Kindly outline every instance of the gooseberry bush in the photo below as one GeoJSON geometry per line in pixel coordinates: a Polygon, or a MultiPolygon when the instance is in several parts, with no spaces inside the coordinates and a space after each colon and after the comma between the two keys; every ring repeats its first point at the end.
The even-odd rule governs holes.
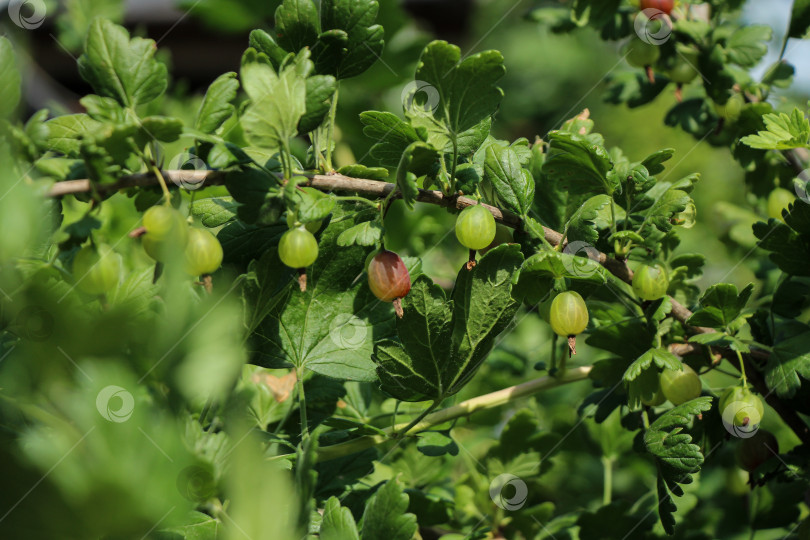
{"type": "MultiPolygon", "coordinates": [[[[744,286],[702,278],[705,254],[679,251],[682,233],[698,220],[693,191],[701,175],[671,176],[675,148],[646,153],[609,145],[586,108],[540,138],[503,140],[492,130],[505,96],[500,86],[508,61],[495,49],[467,55],[448,41],[431,41],[422,49],[399,110],[362,112],[356,122],[373,146],[360,163],[338,163],[341,82],[362,75],[380,59],[386,39],[375,0],[282,0],[270,28],[252,30],[238,69],[211,81],[191,119],[177,113],[169,69],[156,44],[103,17],[88,19],[76,70],[94,92],[81,98],[82,113],[44,109],[22,118],[22,44],[0,36],[0,224],[0,415],[2,419],[0,523],[3,538],[320,539],[505,538],[807,538],[810,489],[810,325],[810,211],[806,172],[810,127],[804,109],[778,110],[771,92],[789,86],[794,68],[781,58],[758,81],[749,72],[766,54],[771,28],[738,23],[739,0],[704,2],[581,0],[532,9],[524,22],[566,33],[593,27],[629,64],[611,77],[604,99],[634,108],[652,102],[669,88],[678,97],[663,123],[730,152],[744,171],[754,245],[739,245],[741,263],[750,256],[757,282],[744,286]],[[392,251],[395,206],[407,214],[432,205],[446,211],[463,255],[452,282],[431,277],[426,253],[392,251]],[[526,319],[543,328],[541,350],[508,350],[502,342],[526,319]],[[184,151],[181,167],[166,167],[176,148],[184,151]]],[[[808,2],[796,1],[788,36],[801,38],[810,23],[808,2]]]]}

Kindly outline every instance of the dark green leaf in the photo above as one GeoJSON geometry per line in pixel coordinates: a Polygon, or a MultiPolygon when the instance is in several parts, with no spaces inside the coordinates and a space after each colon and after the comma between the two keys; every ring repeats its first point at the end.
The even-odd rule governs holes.
{"type": "Polygon", "coordinates": [[[311,0],[284,0],[275,13],[276,32],[278,44],[287,51],[296,52],[305,47],[311,47],[315,42],[320,31],[317,8],[311,0]]]}
{"type": "Polygon", "coordinates": [[[94,120],[85,114],[62,115],[48,121],[44,124],[47,129],[47,135],[44,141],[46,147],[42,150],[49,150],[57,152],[69,157],[80,157],[81,142],[83,137],[91,136],[101,128],[102,124],[94,120]]]}
{"type": "Polygon", "coordinates": [[[605,269],[596,261],[589,257],[589,250],[581,249],[574,254],[551,251],[542,251],[530,257],[524,262],[520,277],[521,281],[542,278],[567,278],[587,281],[599,284],[607,283],[607,275],[605,269]]]}
{"type": "Polygon", "coordinates": [[[359,540],[359,536],[355,522],[351,512],[348,508],[341,507],[340,502],[335,496],[329,498],[326,502],[323,513],[319,536],[319,540],[359,540]]]}
{"type": "Polygon", "coordinates": [[[318,73],[331,74],[340,79],[353,77],[366,71],[382,54],[384,32],[382,26],[374,24],[379,8],[377,0],[323,0],[320,5],[321,13],[321,28],[324,32],[319,37],[313,48],[313,55],[318,73]]]}
{"type": "Polygon", "coordinates": [[[806,36],[808,28],[810,28],[810,0],[794,0],[792,10],[790,25],[788,32],[788,36],[792,38],[802,38],[806,36]]]}
{"type": "Polygon", "coordinates": [[[721,283],[712,286],[707,289],[700,301],[700,307],[686,323],[696,326],[704,326],[721,329],[728,327],[742,312],[753,290],[753,284],[749,284],[739,293],[735,285],[725,283],[721,283]]]}
{"type": "Polygon", "coordinates": [[[434,431],[423,432],[418,435],[417,446],[418,450],[426,456],[437,457],[448,455],[454,456],[458,455],[459,450],[458,446],[452,438],[447,434],[434,431]]]}
{"type": "Polygon", "coordinates": [[[644,159],[641,164],[647,169],[650,175],[655,175],[661,173],[665,168],[662,164],[670,159],[671,159],[675,152],[675,150],[671,148],[657,151],[651,154],[644,159]]]}
{"type": "Polygon", "coordinates": [[[585,136],[558,131],[549,133],[550,145],[547,158],[543,166],[543,172],[569,189],[571,193],[580,194],[593,194],[600,193],[611,194],[621,187],[616,180],[609,180],[607,173],[613,168],[613,164],[606,150],[601,146],[590,142],[585,136]]]}
{"type": "Polygon", "coordinates": [[[198,112],[194,128],[209,134],[213,133],[229,118],[234,114],[235,108],[233,104],[239,88],[239,83],[236,79],[236,73],[230,72],[218,77],[209,87],[198,112]]]}
{"type": "Polygon", "coordinates": [[[360,114],[360,120],[364,124],[363,133],[367,136],[377,141],[370,150],[370,155],[377,160],[385,167],[394,169],[398,167],[402,156],[406,148],[411,144],[422,140],[413,127],[392,113],[373,111],[367,111],[360,114]]]}
{"type": "Polygon", "coordinates": [[[332,75],[311,75],[306,80],[306,106],[304,115],[301,118],[298,125],[299,132],[303,133],[307,133],[319,127],[330,110],[332,100],[337,88],[337,81],[332,75]]]}
{"type": "Polygon", "coordinates": [[[423,50],[416,72],[415,79],[426,82],[439,93],[439,102],[434,111],[420,110],[425,114],[434,115],[442,124],[448,135],[452,138],[474,127],[496,112],[504,92],[495,85],[505,73],[502,55],[496,51],[487,51],[469,56],[462,61],[459,47],[443,41],[433,41],[423,50]]]}
{"type": "Polygon", "coordinates": [[[800,387],[804,378],[805,383],[810,380],[810,331],[805,331],[776,344],[765,368],[766,381],[769,387],[781,397],[792,397],[800,387]]]}
{"type": "Polygon", "coordinates": [[[585,242],[594,246],[599,238],[597,227],[595,222],[600,215],[601,210],[610,204],[610,196],[602,194],[594,196],[588,199],[576,210],[567,223],[565,230],[570,245],[575,242],[585,242]]]}
{"type": "Polygon", "coordinates": [[[194,201],[193,214],[206,227],[213,228],[221,226],[236,218],[238,204],[232,197],[213,197],[194,201]]]}
{"type": "Polygon", "coordinates": [[[417,529],[416,517],[412,514],[406,513],[409,499],[407,494],[403,493],[402,488],[397,478],[392,478],[383,485],[368,502],[362,519],[362,540],[411,540],[416,533],[417,529]]]}
{"type": "Polygon", "coordinates": [[[116,99],[121,105],[132,107],[150,102],[164,93],[167,87],[167,70],[165,65],[155,59],[156,45],[153,40],[138,38],[131,39],[126,29],[102,18],[97,18],[91,23],[87,36],[84,53],[78,60],[79,72],[83,79],[89,83],[99,95],[116,99]]]}
{"type": "Polygon", "coordinates": [[[510,211],[522,216],[528,213],[534,197],[535,184],[530,172],[522,168],[516,151],[510,147],[502,147],[498,145],[491,145],[487,148],[484,166],[484,174],[486,179],[490,181],[498,196],[499,201],[510,211]]]}
{"type": "Polygon", "coordinates": [[[371,248],[359,246],[342,247],[337,245],[337,239],[342,232],[355,225],[356,212],[338,207],[320,239],[318,260],[308,270],[307,290],[303,293],[294,286],[288,300],[270,312],[257,333],[258,356],[267,367],[294,365],[337,379],[373,381],[375,365],[370,359],[374,340],[383,339],[394,334],[393,311],[390,304],[379,302],[369,289],[365,279],[357,279],[364,271],[364,261],[371,248]]]}
{"type": "Polygon", "coordinates": [[[444,291],[424,275],[416,279],[409,293],[402,301],[403,315],[397,322],[397,331],[401,342],[379,342],[375,345],[374,358],[378,365],[378,373],[383,390],[401,400],[416,401],[441,398],[446,391],[441,373],[442,367],[450,354],[453,304],[445,299],[444,291]]]}
{"type": "Polygon", "coordinates": [[[360,223],[344,231],[338,236],[337,243],[340,246],[348,246],[357,244],[363,246],[373,246],[380,242],[383,230],[379,222],[374,221],[360,223]]]}

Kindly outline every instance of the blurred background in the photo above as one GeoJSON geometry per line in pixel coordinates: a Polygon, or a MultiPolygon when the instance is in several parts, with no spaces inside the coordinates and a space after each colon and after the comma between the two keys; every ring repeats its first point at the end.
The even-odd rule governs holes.
{"type": "MultiPolygon", "coordinates": [[[[337,154],[338,166],[354,162],[373,164],[367,153],[371,142],[363,136],[357,115],[366,109],[401,111],[401,91],[412,78],[421,48],[432,39],[444,39],[459,45],[466,56],[489,48],[502,51],[508,71],[501,83],[506,95],[494,125],[494,135],[506,139],[541,137],[587,107],[609,146],[620,146],[635,160],[663,147],[676,148],[675,166],[666,173],[678,177],[695,171],[702,175],[695,194],[699,224],[684,233],[681,251],[699,251],[710,259],[702,285],[724,280],[743,286],[754,277],[746,265],[736,265],[739,256],[755,246],[749,225],[766,211],[747,198],[742,180],[744,172],[731,158],[727,149],[717,149],[663,123],[664,113],[675,103],[674,95],[666,94],[647,106],[629,110],[601,102],[608,76],[631,68],[621,60],[621,42],[605,42],[589,27],[566,35],[555,34],[526,17],[534,8],[559,2],[535,0],[388,0],[381,2],[378,22],[385,28],[386,46],[380,61],[361,76],[345,81],[339,109],[340,143],[337,154]]],[[[27,32],[5,23],[5,28],[30,45],[31,62],[26,65],[25,94],[29,113],[46,106],[56,113],[81,110],[77,99],[91,90],[79,77],[74,59],[81,53],[82,36],[91,16],[102,14],[125,23],[134,33],[155,39],[173,77],[171,95],[182,99],[167,99],[163,106],[180,117],[194,113],[200,94],[215,77],[226,71],[237,71],[251,29],[271,26],[278,0],[109,0],[51,2],[45,2],[49,14],[63,9],[65,16],[47,17],[40,27],[27,32]]],[[[391,227],[390,246],[425,258],[425,270],[439,281],[450,283],[464,254],[449,232],[452,216],[437,208],[423,208],[406,216],[401,206],[394,207],[389,219],[408,221],[408,227],[391,227]]],[[[741,15],[747,23],[769,24],[775,31],[769,53],[753,73],[756,77],[777,57],[791,9],[792,0],[752,1],[746,3],[741,15]]],[[[810,92],[810,42],[791,39],[786,48],[786,59],[797,68],[793,86],[772,98],[779,109],[806,102],[810,92]]]]}
{"type": "MultiPolygon", "coordinates": [[[[342,82],[338,121],[340,132],[336,166],[353,163],[374,164],[368,154],[372,142],[363,135],[357,114],[370,109],[401,112],[401,91],[411,81],[422,47],[432,39],[444,39],[460,46],[464,56],[492,48],[502,51],[508,71],[501,84],[506,96],[494,123],[494,136],[505,139],[542,137],[587,107],[608,147],[619,146],[635,161],[669,146],[677,151],[666,173],[673,180],[696,171],[702,175],[694,195],[698,221],[692,229],[682,231],[679,252],[699,252],[709,259],[700,286],[726,281],[741,287],[755,280],[763,254],[747,257],[756,247],[750,224],[768,217],[763,203],[745,191],[744,171],[732,158],[727,148],[716,148],[664,123],[664,115],[675,102],[675,96],[667,92],[650,104],[633,110],[602,102],[608,75],[632,68],[621,60],[621,42],[605,42],[590,28],[561,36],[526,18],[533,8],[560,2],[532,0],[381,0],[378,21],[385,29],[386,47],[379,62],[361,76],[342,82]]],[[[8,1],[0,1],[2,31],[27,47],[23,63],[27,115],[46,107],[55,114],[82,110],[77,99],[91,91],[79,76],[75,60],[81,52],[83,35],[91,16],[103,15],[125,24],[134,34],[154,38],[173,78],[168,95],[154,106],[191,123],[205,87],[224,71],[237,71],[252,28],[270,28],[278,0],[135,0],[68,0],[44,2],[48,15],[41,26],[27,31],[10,24],[5,15],[8,1]]],[[[405,255],[422,257],[424,273],[449,288],[467,255],[451,233],[454,216],[440,208],[422,204],[410,213],[398,202],[389,213],[387,246],[405,255]]],[[[505,387],[537,373],[532,367],[548,357],[549,328],[540,318],[521,313],[479,374],[458,399],[505,387]]],[[[582,505],[572,495],[601,475],[600,461],[580,459],[605,443],[598,430],[579,430],[560,446],[558,466],[543,479],[562,507],[582,505]],[[565,472],[573,466],[581,469],[575,478],[565,472]]],[[[778,55],[792,4],[790,0],[749,0],[740,15],[747,23],[769,24],[774,30],[772,45],[761,66],[770,65],[778,55]]],[[[797,68],[794,85],[771,97],[776,109],[785,110],[810,99],[810,42],[790,39],[785,58],[797,68]]],[[[534,402],[548,430],[578,423],[576,405],[589,390],[585,386],[542,393],[534,402]]],[[[652,478],[652,464],[631,454],[617,468],[616,493],[644,493],[646,487],[637,485],[639,471],[652,478]]],[[[413,485],[434,473],[439,464],[415,455],[412,470],[397,469],[413,485]]],[[[726,479],[707,471],[701,496],[724,492],[726,479]]],[[[500,424],[504,411],[489,411],[475,417],[479,424],[500,424]]],[[[486,432],[459,429],[461,441],[472,448],[469,438],[488,438],[486,432]]],[[[116,212],[115,216],[103,214],[122,236],[127,224],[116,212]]],[[[713,377],[707,378],[710,386],[723,387],[731,380],[713,377]]],[[[579,362],[595,361],[583,344],[579,362]]],[[[785,441],[792,437],[789,431],[769,425],[785,441]]],[[[620,441],[618,453],[629,451],[629,441],[620,441]]],[[[762,75],[763,67],[755,67],[752,74],[762,75]]],[[[697,504],[687,497],[686,506],[697,504]]]]}

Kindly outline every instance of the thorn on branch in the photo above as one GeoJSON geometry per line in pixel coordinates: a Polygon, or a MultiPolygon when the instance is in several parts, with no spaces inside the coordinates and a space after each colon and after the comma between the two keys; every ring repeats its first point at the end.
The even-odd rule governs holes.
{"type": "Polygon", "coordinates": [[[298,281],[299,287],[301,292],[305,292],[307,288],[307,277],[305,269],[301,268],[302,269],[298,269],[299,276],[298,277],[298,281]]]}
{"type": "Polygon", "coordinates": [[[473,269],[476,265],[476,250],[470,248],[469,253],[469,259],[467,263],[466,264],[466,269],[469,271],[473,269]]]}

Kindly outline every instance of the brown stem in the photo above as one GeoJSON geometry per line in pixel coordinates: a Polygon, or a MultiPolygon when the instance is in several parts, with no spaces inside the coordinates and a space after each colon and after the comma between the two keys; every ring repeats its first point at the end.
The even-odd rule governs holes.
{"type": "Polygon", "coordinates": [[[567,340],[569,349],[569,359],[572,355],[576,355],[576,336],[572,335],[568,336],[567,340]]]}
{"type": "Polygon", "coordinates": [[[648,80],[650,84],[655,84],[655,78],[654,71],[652,66],[649,65],[645,67],[645,69],[648,80]]]}
{"type": "Polygon", "coordinates": [[[131,238],[137,238],[143,235],[147,232],[145,227],[141,226],[131,231],[128,235],[131,238]]]}
{"type": "Polygon", "coordinates": [[[398,318],[402,318],[404,314],[400,298],[395,298],[392,303],[396,314],[398,318]]]}

